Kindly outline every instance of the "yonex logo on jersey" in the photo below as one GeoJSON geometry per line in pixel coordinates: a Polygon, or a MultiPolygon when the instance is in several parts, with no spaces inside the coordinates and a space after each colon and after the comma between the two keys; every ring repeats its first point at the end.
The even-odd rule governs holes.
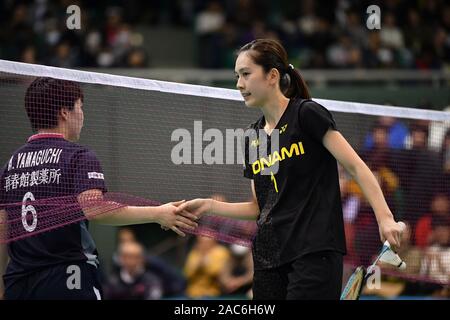
{"type": "Polygon", "coordinates": [[[88,178],[91,179],[99,179],[104,180],[104,174],[102,173],[92,172],[88,172],[88,178]]]}
{"type": "Polygon", "coordinates": [[[288,124],[286,124],[282,126],[280,132],[280,134],[284,133],[286,131],[288,124]]]}
{"type": "Polygon", "coordinates": [[[256,139],[251,141],[251,145],[252,147],[256,147],[260,144],[259,139],[256,139]]]}

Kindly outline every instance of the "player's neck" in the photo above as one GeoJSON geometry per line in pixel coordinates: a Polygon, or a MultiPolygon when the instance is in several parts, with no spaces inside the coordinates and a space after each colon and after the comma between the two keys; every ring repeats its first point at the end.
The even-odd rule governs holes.
{"type": "Polygon", "coordinates": [[[261,109],[264,115],[266,126],[270,131],[275,128],[287,107],[289,103],[289,99],[284,96],[285,95],[280,94],[275,96],[272,100],[267,102],[261,109]]]}
{"type": "Polygon", "coordinates": [[[38,134],[58,134],[62,135],[64,139],[68,140],[67,138],[67,134],[64,129],[58,128],[49,128],[45,129],[42,129],[38,130],[38,134]]]}

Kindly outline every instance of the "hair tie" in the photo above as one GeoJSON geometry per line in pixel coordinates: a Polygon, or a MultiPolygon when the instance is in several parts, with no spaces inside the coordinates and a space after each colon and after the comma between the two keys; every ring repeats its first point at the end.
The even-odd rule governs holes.
{"type": "Polygon", "coordinates": [[[291,64],[289,64],[288,67],[293,70],[294,70],[294,66],[291,64]]]}

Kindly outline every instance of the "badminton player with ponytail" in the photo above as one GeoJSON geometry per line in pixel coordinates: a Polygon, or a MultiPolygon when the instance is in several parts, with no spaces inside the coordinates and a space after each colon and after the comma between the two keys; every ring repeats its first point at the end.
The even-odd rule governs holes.
{"type": "Polygon", "coordinates": [[[194,199],[181,204],[177,210],[187,210],[197,215],[210,214],[240,219],[250,219],[257,220],[258,229],[253,240],[254,277],[253,292],[254,299],[339,299],[342,285],[343,256],[346,252],[338,173],[338,161],[358,183],[376,215],[382,241],[388,240],[394,249],[400,247],[401,226],[395,221],[374,175],[341,134],[330,112],[323,106],[311,100],[311,95],[300,73],[288,62],[287,53],[280,43],[266,39],[257,39],[243,46],[238,52],[235,67],[237,86],[245,101],[246,106],[260,109],[263,115],[249,127],[256,130],[265,130],[268,142],[274,129],[279,130],[279,158],[277,171],[269,173],[273,166],[267,166],[263,175],[260,159],[250,162],[248,156],[259,144],[246,140],[245,147],[244,176],[250,179],[253,196],[252,202],[230,203],[207,199],[194,199]]]}

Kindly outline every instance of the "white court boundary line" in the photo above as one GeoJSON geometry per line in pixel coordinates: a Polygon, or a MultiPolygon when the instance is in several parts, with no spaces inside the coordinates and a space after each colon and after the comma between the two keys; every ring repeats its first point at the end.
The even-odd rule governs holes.
{"type": "MultiPolygon", "coordinates": [[[[155,80],[113,75],[104,73],[92,72],[61,68],[41,65],[16,62],[4,60],[0,60],[0,72],[29,76],[40,76],[51,77],[84,83],[123,87],[128,88],[196,96],[238,101],[244,101],[238,90],[212,87],[155,80]]],[[[332,111],[348,113],[354,113],[379,116],[390,116],[402,118],[431,120],[438,121],[450,121],[450,112],[391,106],[387,106],[364,103],[342,101],[323,99],[312,99],[332,111]]]]}

